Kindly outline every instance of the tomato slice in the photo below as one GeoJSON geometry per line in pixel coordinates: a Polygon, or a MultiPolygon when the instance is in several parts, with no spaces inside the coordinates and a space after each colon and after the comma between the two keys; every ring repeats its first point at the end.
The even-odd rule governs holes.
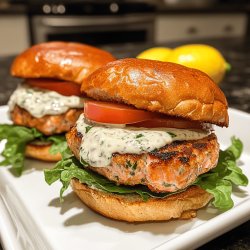
{"type": "Polygon", "coordinates": [[[86,118],[93,121],[101,123],[124,124],[130,124],[139,122],[151,119],[158,116],[157,114],[150,112],[134,108],[127,105],[111,103],[107,102],[90,101],[86,101],[84,107],[84,113],[86,118]]]}
{"type": "Polygon", "coordinates": [[[42,79],[26,79],[26,83],[33,87],[36,87],[44,89],[49,90],[55,91],[62,95],[66,96],[70,96],[74,95],[77,96],[81,96],[80,88],[80,84],[77,84],[73,82],[56,80],[52,79],[46,79],[40,78],[42,79]]]}
{"type": "Polygon", "coordinates": [[[163,127],[171,128],[188,129],[203,129],[203,124],[196,121],[192,121],[180,118],[168,116],[160,114],[147,111],[141,110],[122,104],[118,104],[106,102],[90,101],[85,101],[84,112],[86,118],[95,122],[103,123],[120,124],[131,124],[131,126],[136,127],[154,128],[163,127]]]}
{"type": "Polygon", "coordinates": [[[188,129],[203,129],[204,127],[202,123],[196,121],[192,121],[180,118],[167,116],[155,118],[151,120],[147,120],[142,122],[134,123],[133,126],[134,127],[156,128],[162,127],[162,128],[166,127],[167,128],[188,129]]]}

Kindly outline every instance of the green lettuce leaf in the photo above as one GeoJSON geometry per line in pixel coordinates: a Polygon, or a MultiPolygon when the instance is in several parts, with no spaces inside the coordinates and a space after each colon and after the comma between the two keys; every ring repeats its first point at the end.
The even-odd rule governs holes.
{"type": "MultiPolygon", "coordinates": [[[[76,178],[82,183],[84,183],[91,187],[107,192],[121,195],[132,194],[140,195],[143,200],[145,201],[151,197],[162,198],[178,193],[178,192],[172,193],[166,193],[160,194],[151,192],[148,188],[142,185],[133,186],[117,185],[115,183],[83,166],[73,155],[68,148],[62,153],[62,160],[57,163],[54,169],[44,169],[45,181],[50,185],[58,180],[62,183],[62,187],[60,191],[60,195],[61,201],[64,192],[69,186],[71,179],[76,178]]],[[[200,187],[213,195],[214,197],[213,205],[221,210],[225,210],[229,209],[233,206],[233,202],[231,198],[232,190],[232,184],[246,186],[248,183],[247,177],[243,174],[241,169],[236,164],[236,160],[240,157],[243,148],[240,140],[233,137],[232,140],[232,145],[224,151],[220,151],[220,154],[217,167],[209,172],[198,177],[195,183],[192,184],[200,187]]],[[[182,192],[186,190],[181,190],[179,192],[182,192]]]]}
{"type": "Polygon", "coordinates": [[[19,176],[21,175],[24,167],[25,149],[26,145],[32,141],[37,140],[47,141],[52,143],[51,154],[55,154],[62,151],[66,149],[66,141],[65,136],[59,135],[54,136],[46,137],[40,132],[34,128],[29,128],[22,126],[13,125],[7,124],[0,124],[0,141],[6,139],[7,141],[4,149],[1,154],[5,158],[1,163],[0,161],[0,166],[6,166],[11,165],[11,168],[16,175],[19,176]]]}
{"type": "Polygon", "coordinates": [[[199,176],[194,184],[195,185],[199,186],[203,189],[210,193],[214,196],[213,205],[221,210],[227,210],[233,207],[234,203],[231,197],[232,191],[232,185],[243,186],[248,186],[248,181],[247,177],[243,174],[242,170],[238,167],[236,162],[239,158],[243,150],[243,146],[242,142],[238,139],[232,136],[231,141],[232,145],[224,151],[220,151],[218,163],[216,167],[207,173],[199,176]]]}
{"type": "Polygon", "coordinates": [[[55,136],[50,136],[45,138],[45,140],[51,142],[52,144],[50,148],[50,154],[54,155],[55,154],[63,152],[67,149],[67,144],[66,140],[65,135],[53,135],[55,136]]]}

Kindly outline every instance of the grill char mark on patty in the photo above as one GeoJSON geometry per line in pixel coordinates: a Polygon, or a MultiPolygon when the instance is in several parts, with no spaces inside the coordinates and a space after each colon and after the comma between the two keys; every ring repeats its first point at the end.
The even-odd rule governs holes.
{"type": "Polygon", "coordinates": [[[149,154],[156,157],[161,158],[159,159],[163,160],[167,162],[169,160],[170,160],[177,155],[178,152],[174,151],[170,152],[161,152],[158,150],[153,150],[155,151],[151,151],[149,154]]]}

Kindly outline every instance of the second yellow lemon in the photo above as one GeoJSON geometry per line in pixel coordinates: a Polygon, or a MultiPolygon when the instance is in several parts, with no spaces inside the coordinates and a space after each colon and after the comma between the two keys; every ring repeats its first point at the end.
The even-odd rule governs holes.
{"type": "Polygon", "coordinates": [[[218,84],[223,78],[227,68],[227,64],[225,60],[219,51],[212,47],[207,45],[199,44],[191,44],[189,45],[184,45],[176,48],[169,54],[168,61],[184,65],[185,66],[198,69],[204,72],[210,76],[218,84]]]}
{"type": "Polygon", "coordinates": [[[137,58],[143,59],[147,59],[163,61],[168,61],[168,58],[172,50],[168,48],[164,47],[155,47],[146,50],[140,53],[137,57],[137,58]]]}

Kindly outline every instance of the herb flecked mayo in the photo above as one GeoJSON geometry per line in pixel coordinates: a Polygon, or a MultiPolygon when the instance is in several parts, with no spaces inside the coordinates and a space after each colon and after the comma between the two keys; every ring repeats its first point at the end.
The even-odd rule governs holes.
{"type": "Polygon", "coordinates": [[[83,114],[79,118],[76,124],[77,131],[81,133],[83,137],[82,138],[80,150],[80,156],[81,160],[86,162],[93,167],[105,167],[110,164],[113,153],[117,153],[124,154],[128,153],[133,154],[140,154],[152,151],[153,150],[158,149],[177,140],[195,140],[203,138],[209,135],[211,131],[198,131],[182,129],[164,128],[159,128],[149,129],[145,128],[125,127],[123,128],[111,126],[106,126],[95,124],[95,126],[87,124],[83,114]]]}
{"type": "Polygon", "coordinates": [[[12,111],[16,105],[26,110],[33,116],[37,118],[41,118],[45,115],[56,115],[64,113],[71,108],[81,108],[84,106],[83,99],[77,96],[64,96],[54,91],[46,90],[30,87],[25,84],[21,84],[14,92],[10,98],[8,103],[10,111],[12,111]]]}

